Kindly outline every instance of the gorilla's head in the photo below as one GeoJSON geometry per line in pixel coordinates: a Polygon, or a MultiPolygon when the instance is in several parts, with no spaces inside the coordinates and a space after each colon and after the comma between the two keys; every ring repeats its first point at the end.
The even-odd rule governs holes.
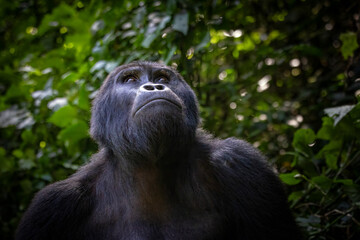
{"type": "Polygon", "coordinates": [[[116,68],[105,80],[93,104],[91,124],[91,134],[101,147],[106,147],[123,156],[132,156],[139,158],[156,159],[170,153],[181,151],[192,142],[198,123],[198,111],[196,98],[192,90],[178,73],[173,69],[159,63],[141,62],[135,62],[116,68]]]}

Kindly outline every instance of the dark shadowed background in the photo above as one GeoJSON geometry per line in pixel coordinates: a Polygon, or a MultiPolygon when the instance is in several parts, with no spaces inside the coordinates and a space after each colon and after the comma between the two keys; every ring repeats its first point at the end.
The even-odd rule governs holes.
{"type": "Polygon", "coordinates": [[[222,138],[233,136],[247,140],[262,151],[278,171],[289,195],[289,202],[298,223],[307,234],[307,239],[360,239],[360,116],[360,49],[360,5],[359,1],[333,0],[318,1],[302,0],[184,1],[177,0],[157,1],[92,1],[0,0],[0,208],[0,235],[2,239],[11,239],[21,216],[35,193],[49,183],[66,178],[88,160],[90,155],[98,150],[88,133],[91,102],[106,75],[118,65],[137,60],[160,61],[176,68],[193,88],[199,100],[202,126],[210,132],[222,138]]]}

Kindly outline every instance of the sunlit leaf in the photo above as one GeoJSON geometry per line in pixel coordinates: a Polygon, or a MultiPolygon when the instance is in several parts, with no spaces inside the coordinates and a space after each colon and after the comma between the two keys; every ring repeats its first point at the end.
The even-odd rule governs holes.
{"type": "Polygon", "coordinates": [[[347,33],[342,33],[340,36],[340,40],[342,41],[341,52],[344,58],[346,59],[351,56],[353,56],[353,53],[359,46],[357,42],[357,34],[353,32],[349,32],[347,33]]]}
{"type": "Polygon", "coordinates": [[[107,62],[105,60],[101,60],[97,62],[96,62],[90,70],[91,74],[92,73],[99,70],[104,68],[107,62]]]}
{"type": "Polygon", "coordinates": [[[27,110],[23,109],[17,109],[16,106],[15,106],[1,112],[0,113],[0,128],[5,128],[13,125],[20,129],[28,127],[34,124],[34,120],[32,116],[27,110]]]}
{"type": "Polygon", "coordinates": [[[93,35],[97,33],[100,30],[104,29],[105,25],[105,24],[104,20],[101,19],[96,21],[92,24],[91,28],[91,32],[93,35]]]}
{"type": "Polygon", "coordinates": [[[286,184],[290,185],[294,185],[299,184],[302,180],[302,178],[297,176],[300,174],[296,171],[292,171],[294,172],[288,173],[279,174],[280,179],[286,184]]]}
{"type": "Polygon", "coordinates": [[[181,12],[183,13],[176,14],[174,18],[172,27],[173,29],[183,33],[185,35],[187,35],[188,30],[188,26],[189,16],[188,12],[181,12]]]}
{"type": "Polygon", "coordinates": [[[338,124],[338,122],[348,114],[355,106],[356,105],[345,105],[347,106],[342,106],[338,107],[330,108],[325,109],[324,111],[326,114],[334,119],[334,126],[338,124]]]}

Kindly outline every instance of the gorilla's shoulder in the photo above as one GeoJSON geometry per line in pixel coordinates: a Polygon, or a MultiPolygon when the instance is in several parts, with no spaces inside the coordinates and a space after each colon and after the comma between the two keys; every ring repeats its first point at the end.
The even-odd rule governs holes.
{"type": "Polygon", "coordinates": [[[210,155],[209,163],[213,170],[214,175],[220,185],[224,191],[234,194],[240,198],[241,194],[248,194],[250,191],[256,199],[262,194],[259,191],[260,188],[269,188],[269,183],[275,183],[271,185],[274,191],[280,191],[277,186],[281,186],[278,181],[274,170],[269,164],[261,153],[248,142],[235,138],[220,139],[214,138],[211,142],[213,148],[210,155]]]}
{"type": "Polygon", "coordinates": [[[82,167],[75,173],[67,179],[55,182],[47,186],[38,192],[32,202],[33,205],[37,205],[41,206],[41,209],[48,209],[50,210],[57,207],[61,208],[64,206],[74,206],[75,209],[78,203],[86,199],[90,198],[90,196],[93,192],[94,185],[98,176],[102,170],[102,163],[99,161],[93,161],[82,167]]]}
{"type": "Polygon", "coordinates": [[[236,161],[265,161],[265,159],[260,152],[249,143],[243,140],[232,137],[231,138],[223,139],[214,138],[211,140],[212,150],[211,158],[213,162],[236,161]]]}
{"type": "Polygon", "coordinates": [[[75,173],[74,177],[71,177],[65,180],[59,181],[49,185],[44,188],[38,192],[32,202],[33,205],[37,205],[41,207],[44,211],[59,208],[58,211],[65,206],[74,206],[86,196],[88,195],[89,189],[82,182],[78,180],[75,173]]]}
{"type": "Polygon", "coordinates": [[[270,167],[264,156],[255,148],[249,143],[243,140],[231,137],[226,139],[212,138],[206,137],[208,138],[207,142],[211,145],[210,158],[209,160],[211,165],[215,168],[217,172],[222,173],[225,175],[234,175],[234,176],[243,174],[248,175],[254,175],[268,173],[273,172],[270,167]]]}

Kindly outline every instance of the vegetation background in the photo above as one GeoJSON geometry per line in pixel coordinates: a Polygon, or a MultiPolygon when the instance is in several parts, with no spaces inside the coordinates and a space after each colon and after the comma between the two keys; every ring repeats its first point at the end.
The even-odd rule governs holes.
{"type": "Polygon", "coordinates": [[[358,43],[360,38],[360,2],[352,0],[243,0],[239,1],[221,0],[206,1],[174,0],[161,1],[133,0],[114,1],[56,0],[0,0],[0,179],[0,235],[2,239],[11,239],[21,216],[35,193],[49,183],[66,178],[87,161],[98,148],[88,135],[91,102],[106,75],[117,66],[136,60],[160,61],[177,68],[194,90],[199,99],[203,127],[220,138],[234,136],[245,139],[260,149],[277,169],[289,193],[289,203],[298,223],[308,239],[360,239],[360,52],[358,43]]]}

